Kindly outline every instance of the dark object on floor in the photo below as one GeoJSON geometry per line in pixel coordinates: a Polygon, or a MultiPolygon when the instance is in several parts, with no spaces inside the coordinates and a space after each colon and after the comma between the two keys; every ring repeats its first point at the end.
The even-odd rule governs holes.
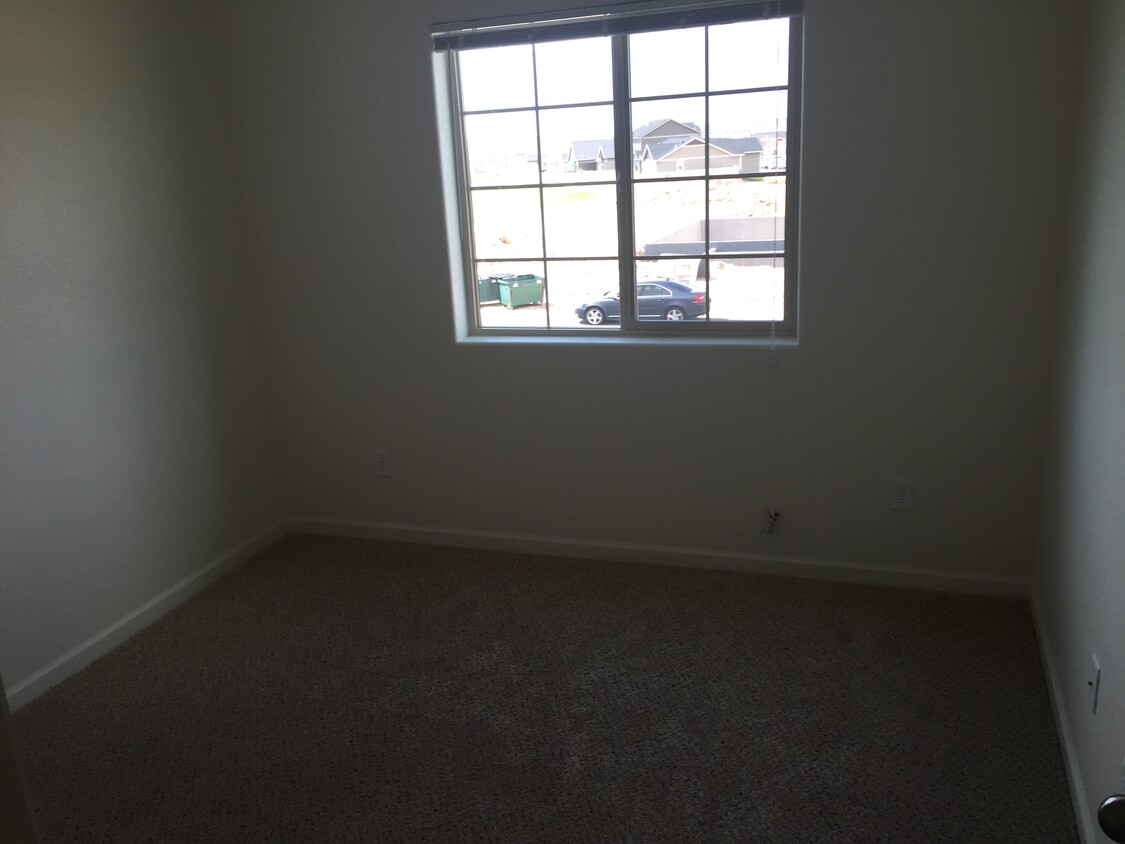
{"type": "Polygon", "coordinates": [[[1098,814],[1099,824],[1103,832],[1112,840],[1116,842],[1125,842],[1125,795],[1111,795],[1100,804],[1098,814]]]}
{"type": "Polygon", "coordinates": [[[412,841],[1065,842],[1078,840],[1028,605],[1019,601],[746,575],[292,535],[14,716],[35,806],[47,841],[412,841]]]}

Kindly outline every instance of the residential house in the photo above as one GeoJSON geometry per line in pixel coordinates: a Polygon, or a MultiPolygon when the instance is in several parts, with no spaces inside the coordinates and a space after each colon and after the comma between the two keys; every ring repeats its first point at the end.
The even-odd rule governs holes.
{"type": "MultiPolygon", "coordinates": [[[[660,119],[646,123],[636,129],[633,136],[634,172],[644,174],[687,172],[703,170],[707,166],[708,154],[712,172],[755,173],[761,170],[762,145],[756,136],[710,139],[709,149],[698,126],[691,122],[682,122],[671,119],[660,119]]],[[[613,169],[613,140],[573,140],[568,157],[568,169],[574,172],[608,170],[613,169]]]]}
{"type": "Polygon", "coordinates": [[[595,140],[578,140],[571,143],[566,159],[566,169],[571,172],[601,171],[614,169],[614,143],[612,139],[599,139],[595,140]]]}
{"type": "Polygon", "coordinates": [[[681,141],[702,136],[702,131],[698,125],[689,121],[682,122],[669,118],[663,118],[647,122],[634,129],[633,136],[633,146],[635,154],[639,154],[646,145],[657,144],[676,140],[681,141]]]}
{"type": "Polygon", "coordinates": [[[712,138],[708,144],[699,136],[683,140],[679,139],[645,145],[641,160],[641,172],[645,174],[699,171],[709,167],[712,174],[719,173],[743,174],[759,172],[762,149],[757,138],[712,138]]]}

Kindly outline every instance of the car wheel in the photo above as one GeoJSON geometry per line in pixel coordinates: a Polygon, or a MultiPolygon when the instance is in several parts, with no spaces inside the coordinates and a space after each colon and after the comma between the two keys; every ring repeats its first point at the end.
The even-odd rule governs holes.
{"type": "Polygon", "coordinates": [[[587,324],[595,326],[603,323],[605,319],[605,315],[603,310],[597,307],[591,307],[585,310],[584,319],[587,324]]]}
{"type": "Polygon", "coordinates": [[[681,308],[677,306],[674,306],[667,309],[665,313],[665,319],[669,321],[683,321],[686,317],[685,311],[681,308]]]}

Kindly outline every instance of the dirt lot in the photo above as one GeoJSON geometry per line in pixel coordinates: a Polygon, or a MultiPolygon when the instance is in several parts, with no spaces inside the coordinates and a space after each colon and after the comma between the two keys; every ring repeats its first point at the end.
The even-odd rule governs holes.
{"type": "MultiPolygon", "coordinates": [[[[474,192],[473,217],[476,256],[480,260],[530,257],[544,254],[544,236],[546,257],[611,257],[617,254],[617,217],[614,185],[591,184],[544,188],[543,195],[543,217],[540,221],[538,188],[474,192]]],[[[704,181],[646,182],[634,186],[635,240],[638,250],[704,218],[709,213],[711,218],[785,217],[785,186],[783,177],[757,177],[753,179],[726,179],[711,181],[708,199],[704,181]]]]}

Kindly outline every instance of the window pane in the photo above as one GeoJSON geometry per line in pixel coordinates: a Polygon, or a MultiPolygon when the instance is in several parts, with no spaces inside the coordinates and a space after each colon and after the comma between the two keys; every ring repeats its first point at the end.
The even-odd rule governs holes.
{"type": "Polygon", "coordinates": [[[619,297],[620,287],[618,263],[614,261],[548,261],[550,303],[550,324],[552,328],[588,327],[601,329],[618,328],[620,324],[620,308],[619,297]]]}
{"type": "Polygon", "coordinates": [[[475,255],[478,259],[503,258],[538,258],[542,256],[542,236],[539,194],[538,188],[525,189],[472,190],[472,205],[475,255]]]}
{"type": "Polygon", "coordinates": [[[634,187],[635,243],[638,254],[653,257],[662,255],[705,254],[704,220],[706,215],[705,198],[705,181],[692,181],[638,183],[634,187]]]}
{"type": "Polygon", "coordinates": [[[536,141],[535,111],[465,116],[465,130],[470,182],[473,186],[515,184],[534,184],[538,182],[538,173],[535,165],[536,141]]]}
{"type": "Polygon", "coordinates": [[[606,102],[612,100],[611,42],[608,37],[542,43],[535,46],[536,70],[540,105],[558,105],[589,102],[606,102]]]}
{"type": "Polygon", "coordinates": [[[704,89],[704,27],[629,35],[630,84],[632,97],[641,97],[688,93],[702,93],[704,89]]]}
{"type": "Polygon", "coordinates": [[[708,308],[705,283],[697,278],[700,260],[673,259],[671,260],[637,261],[636,268],[637,275],[636,308],[638,319],[689,323],[706,321],[708,308]]]}
{"type": "Polygon", "coordinates": [[[787,117],[787,92],[781,91],[715,96],[710,98],[710,127],[709,136],[712,146],[711,175],[758,172],[764,169],[783,169],[776,166],[777,140],[784,137],[787,117]]]}
{"type": "Polygon", "coordinates": [[[551,257],[611,257],[617,254],[617,217],[616,188],[612,185],[550,187],[544,190],[544,208],[546,235],[546,256],[551,257]]]}
{"type": "Polygon", "coordinates": [[[736,89],[786,85],[788,80],[789,19],[746,22],[709,27],[709,90],[736,89]]]}
{"type": "Polygon", "coordinates": [[[713,259],[709,261],[710,275],[711,321],[780,321],[784,319],[784,259],[740,258],[736,259],[713,259]]]}
{"type": "Polygon", "coordinates": [[[637,34],[458,51],[451,68],[461,75],[453,89],[454,129],[464,143],[458,155],[465,172],[470,299],[479,327],[619,333],[621,302],[665,337],[681,333],[675,323],[699,326],[734,324],[736,333],[761,333],[763,323],[785,319],[785,275],[787,127],[790,20],[769,20],[637,34]],[[621,288],[618,235],[622,224],[634,226],[636,287],[621,288]],[[613,106],[614,54],[619,47],[626,50],[631,98],[613,106]],[[615,138],[617,109],[629,109],[628,135],[615,138]],[[615,178],[623,172],[632,178],[626,201],[615,178]]]}
{"type": "Polygon", "coordinates": [[[632,104],[634,173],[640,177],[653,177],[702,174],[704,165],[702,138],[705,115],[705,98],[687,98],[689,99],[648,101],[632,104]]]}
{"type": "Polygon", "coordinates": [[[500,263],[478,262],[476,275],[479,323],[483,327],[532,328],[547,328],[547,311],[545,300],[544,266],[542,262],[504,262],[500,263]]]}
{"type": "Polygon", "coordinates": [[[555,109],[540,111],[540,128],[543,158],[543,181],[548,182],[591,180],[613,182],[615,163],[613,112],[611,106],[592,107],[555,109]]]}
{"type": "Polygon", "coordinates": [[[532,49],[530,45],[512,46],[461,51],[458,55],[463,110],[468,111],[505,108],[526,108],[535,106],[532,49]]]}
{"type": "Polygon", "coordinates": [[[710,238],[706,252],[778,252],[784,250],[785,223],[785,178],[780,176],[759,176],[736,179],[714,179],[709,185],[710,238]]]}

